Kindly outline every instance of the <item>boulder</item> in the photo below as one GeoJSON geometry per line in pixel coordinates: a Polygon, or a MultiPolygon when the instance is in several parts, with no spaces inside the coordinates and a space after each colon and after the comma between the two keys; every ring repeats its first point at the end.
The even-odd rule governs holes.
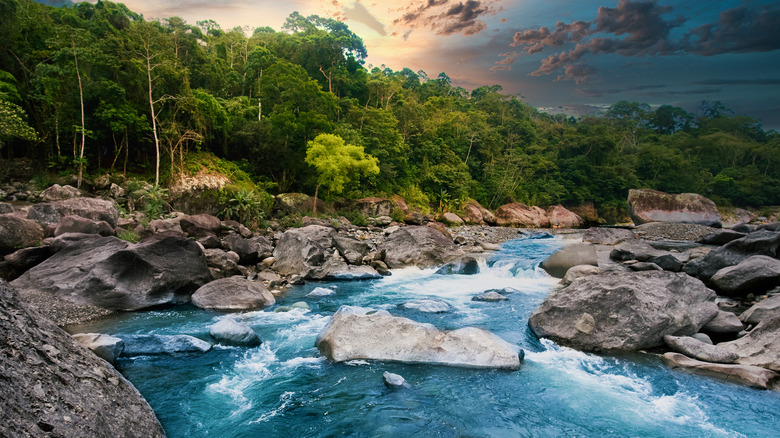
{"type": "Polygon", "coordinates": [[[444,365],[478,368],[487,368],[517,370],[520,366],[520,349],[491,333],[481,329],[469,327],[449,332],[438,331],[433,325],[419,323],[406,318],[395,317],[383,310],[377,311],[347,306],[343,306],[333,316],[317,337],[316,346],[325,357],[332,362],[340,362],[358,359],[363,359],[444,365]]]}
{"type": "Polygon", "coordinates": [[[598,211],[593,203],[587,203],[577,206],[571,207],[568,209],[582,218],[585,224],[590,225],[595,225],[600,223],[607,222],[604,220],[599,218],[598,211]]]}
{"type": "Polygon", "coordinates": [[[222,240],[225,247],[239,255],[239,263],[243,265],[253,265],[266,258],[272,256],[274,249],[271,241],[264,237],[258,236],[247,239],[235,233],[231,233],[222,240]]]}
{"type": "Polygon", "coordinates": [[[450,311],[454,308],[445,301],[434,299],[419,299],[397,305],[398,309],[412,310],[424,313],[445,313],[450,311]]]}
{"type": "Polygon", "coordinates": [[[114,365],[116,360],[120,355],[124,348],[124,342],[119,338],[107,334],[89,333],[82,333],[80,334],[74,334],[73,337],[80,345],[90,350],[99,357],[114,365]]]}
{"type": "Polygon", "coordinates": [[[56,201],[79,197],[81,196],[81,191],[78,189],[69,185],[61,186],[57,183],[42,191],[39,197],[41,201],[45,202],[56,201]]]}
{"type": "Polygon", "coordinates": [[[212,276],[216,279],[231,277],[234,275],[240,274],[240,269],[238,265],[239,257],[236,253],[231,251],[227,252],[220,249],[213,248],[204,250],[204,254],[212,276]]]}
{"type": "Polygon", "coordinates": [[[722,221],[721,216],[714,202],[700,195],[692,193],[676,194],[671,194],[649,189],[633,189],[629,191],[628,200],[629,213],[635,225],[639,225],[650,222],[664,222],[689,223],[717,227],[721,227],[722,221]]]}
{"type": "Polygon", "coordinates": [[[309,280],[330,281],[346,281],[376,279],[381,278],[382,274],[370,266],[366,265],[349,265],[344,261],[337,257],[330,257],[322,265],[310,268],[305,273],[304,278],[309,280]]]}
{"type": "Polygon", "coordinates": [[[146,228],[146,231],[150,234],[176,234],[183,235],[184,233],[181,227],[180,220],[181,222],[181,217],[173,217],[175,218],[158,219],[152,220],[146,228]]]}
{"type": "Polygon", "coordinates": [[[780,315],[780,295],[775,295],[758,302],[744,312],[739,316],[738,320],[747,324],[757,325],[762,321],[776,315],[780,315]]]}
{"type": "Polygon", "coordinates": [[[561,205],[557,205],[549,208],[546,213],[550,223],[550,228],[577,228],[584,224],[584,220],[578,215],[568,210],[561,205]]]}
{"type": "Polygon", "coordinates": [[[620,262],[624,261],[635,260],[642,262],[648,262],[655,258],[668,254],[668,252],[656,249],[646,242],[638,240],[628,240],[616,246],[610,253],[610,259],[620,262]]]}
{"type": "Polygon", "coordinates": [[[737,232],[733,230],[723,229],[706,235],[697,240],[697,243],[708,245],[723,245],[732,241],[745,237],[746,233],[737,232]]]}
{"type": "Polygon", "coordinates": [[[760,255],[777,258],[780,245],[780,232],[775,232],[764,230],[759,230],[739,239],[734,240],[719,248],[714,249],[704,256],[691,261],[685,265],[684,271],[690,275],[694,275],[705,281],[709,281],[711,277],[721,269],[726,267],[735,265],[754,255],[760,255]]]}
{"type": "Polygon", "coordinates": [[[752,366],[728,364],[718,364],[705,362],[690,358],[682,354],[669,352],[662,356],[663,363],[672,368],[680,368],[694,373],[716,378],[728,382],[763,389],[775,389],[780,375],[772,371],[763,368],[752,366]]]}
{"type": "MultiPolygon", "coordinates": [[[[4,202],[0,202],[0,214],[9,214],[14,212],[14,209],[12,204],[4,202]]],[[[1,190],[0,192],[0,200],[2,197],[3,192],[1,190]]]]}
{"type": "Polygon", "coordinates": [[[479,261],[475,258],[471,256],[466,256],[446,264],[436,271],[436,274],[443,275],[451,275],[455,274],[464,275],[473,275],[478,274],[480,270],[479,265],[479,261]]]}
{"type": "Polygon", "coordinates": [[[565,275],[560,283],[565,286],[569,285],[575,280],[582,277],[593,275],[597,275],[602,273],[602,269],[597,266],[589,265],[579,265],[571,267],[567,270],[565,275]]]}
{"type": "Polygon", "coordinates": [[[464,225],[464,221],[461,217],[454,213],[448,212],[447,212],[442,215],[443,222],[452,226],[459,226],[464,225]]]}
{"type": "Polygon", "coordinates": [[[739,232],[744,234],[748,234],[756,231],[759,229],[759,225],[746,223],[740,223],[731,227],[731,231],[739,232]]]}
{"type": "Polygon", "coordinates": [[[200,238],[210,235],[219,235],[221,228],[221,220],[213,215],[205,214],[198,214],[180,218],[180,227],[184,233],[191,237],[200,238]]]}
{"type": "Polygon", "coordinates": [[[692,358],[707,362],[716,363],[726,363],[724,364],[734,363],[738,358],[737,354],[718,346],[706,343],[692,337],[681,336],[683,337],[665,335],[663,340],[672,350],[692,358]]]}
{"type": "Polygon", "coordinates": [[[111,236],[115,234],[114,229],[108,222],[102,221],[97,221],[72,215],[61,218],[57,224],[54,232],[54,236],[58,236],[63,234],[70,233],[97,234],[103,236],[111,236]]]}
{"type": "MultiPolygon", "coordinates": [[[[282,193],[274,197],[275,204],[275,208],[285,213],[296,214],[301,214],[312,211],[314,206],[314,199],[306,194],[298,193],[282,193]]],[[[326,205],[321,199],[317,199],[317,210],[322,212],[326,210],[326,205]]]]}
{"type": "Polygon", "coordinates": [[[557,251],[550,256],[541,263],[541,267],[550,275],[557,278],[564,278],[568,270],[572,267],[580,265],[587,265],[598,266],[596,247],[590,243],[577,243],[568,245],[557,251]]]}
{"type": "Polygon", "coordinates": [[[126,335],[122,337],[125,346],[121,357],[131,357],[143,355],[164,355],[187,353],[204,353],[209,351],[213,347],[210,343],[188,335],[126,335]]]}
{"type": "Polygon", "coordinates": [[[42,263],[29,270],[12,283],[24,297],[26,291],[48,293],[54,298],[78,305],[90,305],[105,309],[130,311],[164,304],[186,302],[193,291],[209,280],[210,276],[203,252],[195,242],[178,236],[156,236],[134,244],[113,237],[105,237],[83,240],[80,244],[68,246],[42,263]]]}
{"type": "Polygon", "coordinates": [[[107,200],[85,197],[79,197],[58,201],[36,204],[30,207],[26,218],[36,221],[42,226],[52,225],[57,224],[62,217],[73,215],[97,221],[106,221],[112,228],[116,226],[119,215],[118,209],[114,200],[107,200]]]}
{"type": "Polygon", "coordinates": [[[406,383],[405,379],[401,376],[397,374],[392,373],[385,371],[383,374],[383,379],[385,386],[391,389],[399,389],[409,387],[408,383],[406,383]]]}
{"type": "Polygon", "coordinates": [[[544,210],[536,206],[530,207],[521,203],[512,203],[501,206],[497,209],[495,214],[497,225],[502,226],[530,228],[545,228],[550,226],[550,222],[544,210]]]}
{"type": "Polygon", "coordinates": [[[276,260],[272,268],[279,273],[285,275],[301,274],[313,267],[319,266],[325,261],[326,253],[332,246],[336,231],[332,228],[314,225],[301,228],[288,230],[282,234],[273,252],[273,256],[276,260]]]}
{"type": "Polygon", "coordinates": [[[701,328],[702,332],[714,335],[736,334],[744,330],[744,325],[734,313],[726,311],[719,311],[716,317],[707,323],[701,328]]]}
{"type": "Polygon", "coordinates": [[[736,362],[740,364],[758,366],[780,372],[780,315],[776,314],[772,316],[764,319],[746,335],[736,340],[717,344],[737,354],[739,357],[736,362]]]}
{"type": "Polygon", "coordinates": [[[194,305],[200,308],[227,311],[235,311],[261,309],[276,303],[274,297],[262,282],[252,281],[240,276],[234,276],[213,281],[202,286],[192,294],[191,300],[194,305]]]}
{"type": "Polygon", "coordinates": [[[25,303],[7,283],[0,281],[0,381],[1,406],[0,421],[3,436],[16,437],[120,437],[129,435],[151,437],[164,437],[165,433],[151,408],[135,388],[110,365],[80,345],[69,335],[25,303]]]}
{"type": "Polygon", "coordinates": [[[674,272],[681,272],[684,265],[680,258],[678,258],[682,256],[669,253],[662,255],[650,259],[650,262],[660,267],[661,269],[674,272]]]}
{"type": "Polygon", "coordinates": [[[231,318],[224,318],[209,328],[209,332],[210,336],[220,343],[229,345],[253,347],[261,344],[261,340],[253,329],[246,324],[240,323],[231,318]]]}
{"type": "Polygon", "coordinates": [[[766,256],[757,255],[748,258],[733,266],[722,268],[713,275],[710,280],[715,289],[722,295],[746,295],[749,293],[760,293],[773,287],[780,284],[780,260],[766,256]]]}
{"type": "Polygon", "coordinates": [[[41,263],[55,253],[50,246],[39,246],[37,247],[33,247],[21,249],[6,256],[4,260],[20,272],[23,272],[41,263]]]}
{"type": "Polygon", "coordinates": [[[384,216],[390,216],[394,206],[393,202],[389,199],[374,197],[368,197],[354,201],[355,209],[366,218],[384,216]]]}
{"type": "Polygon", "coordinates": [[[663,269],[658,265],[654,263],[650,262],[635,262],[626,262],[625,264],[629,269],[629,270],[638,272],[643,271],[663,271],[663,269]]]}
{"type": "Polygon", "coordinates": [[[339,235],[335,235],[333,238],[333,243],[335,247],[348,263],[355,265],[360,265],[365,257],[367,256],[371,249],[369,245],[363,241],[351,237],[339,235]]]}
{"type": "Polygon", "coordinates": [[[44,236],[43,228],[36,222],[9,214],[0,215],[0,254],[7,254],[21,248],[31,247],[37,245],[43,240],[44,236]]]}
{"type": "Polygon", "coordinates": [[[563,344],[589,351],[606,351],[613,350],[632,351],[663,345],[663,335],[692,335],[717,315],[718,309],[713,301],[715,294],[700,281],[684,274],[664,271],[644,272],[607,272],[597,275],[580,278],[567,287],[552,291],[542,304],[534,311],[529,320],[529,327],[540,337],[546,337],[563,344]]]}
{"type": "Polygon", "coordinates": [[[625,241],[637,239],[632,231],[627,229],[599,227],[600,228],[590,228],[586,230],[583,236],[583,241],[595,244],[611,245],[615,245],[625,241]]]}
{"type": "Polygon", "coordinates": [[[483,213],[478,203],[474,202],[469,202],[463,206],[461,216],[466,224],[481,225],[485,225],[486,223],[483,217],[483,213]]]}
{"type": "Polygon", "coordinates": [[[207,249],[220,249],[223,247],[220,239],[213,234],[209,234],[197,239],[197,242],[207,249]]]}
{"type": "Polygon", "coordinates": [[[463,251],[456,246],[451,238],[445,236],[440,232],[429,227],[419,226],[406,226],[388,236],[380,246],[385,252],[385,263],[391,268],[398,268],[408,266],[417,266],[423,268],[446,263],[464,255],[463,251]]]}
{"type": "Polygon", "coordinates": [[[326,288],[320,287],[315,287],[315,288],[305,296],[310,297],[322,297],[334,295],[337,293],[334,290],[326,288]]]}
{"type": "Polygon", "coordinates": [[[487,291],[473,297],[472,301],[487,302],[491,302],[506,301],[510,299],[495,291],[487,291]]]}

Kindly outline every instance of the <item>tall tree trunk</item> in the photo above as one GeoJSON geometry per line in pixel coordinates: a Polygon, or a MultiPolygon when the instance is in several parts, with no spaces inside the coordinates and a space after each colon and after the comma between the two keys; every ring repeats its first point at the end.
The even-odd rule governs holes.
{"type": "Polygon", "coordinates": [[[148,90],[148,95],[150,106],[150,113],[152,121],[155,146],[156,159],[155,176],[155,187],[159,186],[160,160],[160,150],[159,141],[156,124],[156,116],[154,107],[152,79],[151,75],[152,67],[150,63],[150,56],[146,56],[147,66],[148,90]]]}
{"type": "Polygon", "coordinates": [[[79,173],[77,183],[77,188],[80,188],[83,176],[83,162],[85,147],[85,120],[83,96],[82,82],[79,70],[75,43],[75,39],[73,42],[73,49],[75,68],[78,81],[80,99],[81,121],[81,145],[79,155],[79,173]]]}
{"type": "Polygon", "coordinates": [[[313,216],[316,216],[317,212],[317,205],[318,195],[318,191],[320,187],[320,184],[318,183],[315,189],[315,193],[313,207],[313,216]]]}

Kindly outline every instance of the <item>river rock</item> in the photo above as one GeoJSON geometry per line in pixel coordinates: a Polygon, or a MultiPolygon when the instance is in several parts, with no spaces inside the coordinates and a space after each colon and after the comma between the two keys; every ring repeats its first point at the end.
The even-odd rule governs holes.
{"type": "Polygon", "coordinates": [[[557,205],[549,208],[546,213],[550,223],[550,228],[579,228],[585,221],[578,215],[568,210],[561,205],[557,205]]]}
{"type": "Polygon", "coordinates": [[[385,386],[391,389],[399,389],[409,387],[408,383],[407,383],[403,377],[397,374],[392,373],[385,371],[383,374],[383,379],[385,386]]]}
{"type": "Polygon", "coordinates": [[[684,265],[680,258],[681,257],[686,257],[685,255],[668,253],[668,254],[661,255],[650,259],[650,262],[660,267],[661,269],[674,272],[681,272],[684,265]]]}
{"type": "Polygon", "coordinates": [[[478,260],[471,256],[466,256],[445,265],[436,271],[436,274],[443,275],[450,275],[454,274],[465,275],[473,275],[478,274],[480,269],[478,260]]]}
{"type": "Polygon", "coordinates": [[[463,220],[466,224],[479,225],[485,225],[486,223],[483,218],[482,212],[476,203],[470,202],[463,206],[462,211],[462,216],[463,220]]]}
{"type": "Polygon", "coordinates": [[[80,345],[90,350],[99,357],[113,364],[120,355],[124,348],[124,343],[120,338],[105,334],[91,333],[73,334],[73,337],[80,345]]]}
{"type": "Polygon", "coordinates": [[[234,276],[213,281],[202,286],[193,293],[191,299],[194,305],[201,308],[225,311],[235,311],[261,309],[275,304],[275,300],[272,294],[262,282],[252,281],[240,276],[234,276]]]}
{"type": "Polygon", "coordinates": [[[497,225],[502,226],[530,228],[545,228],[550,226],[550,222],[544,210],[536,206],[530,207],[521,203],[511,203],[499,207],[496,211],[496,221],[497,225]]]}
{"type": "Polygon", "coordinates": [[[663,363],[672,368],[681,368],[694,373],[716,378],[724,381],[757,388],[764,389],[775,389],[780,375],[772,371],[760,367],[745,365],[709,363],[690,358],[682,354],[670,352],[662,356],[663,363]]]}
{"type": "Polygon", "coordinates": [[[780,260],[766,256],[757,255],[748,258],[733,266],[726,267],[718,271],[712,276],[710,280],[713,286],[723,295],[745,295],[749,293],[759,293],[780,284],[780,260]]]}
{"type": "Polygon", "coordinates": [[[223,243],[226,248],[233,251],[239,255],[239,263],[243,265],[253,265],[266,258],[272,256],[274,249],[272,242],[262,236],[258,236],[247,239],[236,233],[231,233],[223,239],[223,243]]]}
{"type": "Polygon", "coordinates": [[[745,237],[746,233],[737,232],[733,230],[723,229],[710,234],[704,236],[697,240],[697,243],[708,245],[723,245],[732,241],[745,237]]]}
{"type": "Polygon", "coordinates": [[[716,317],[707,323],[701,328],[702,332],[715,335],[732,334],[736,334],[744,330],[744,325],[734,313],[726,311],[719,311],[716,317]]]}
{"type": "Polygon", "coordinates": [[[320,266],[310,268],[305,274],[305,278],[309,280],[328,281],[348,281],[377,279],[383,276],[375,269],[367,265],[349,265],[344,261],[336,257],[332,257],[320,266]]]}
{"type": "Polygon", "coordinates": [[[506,301],[509,299],[507,297],[495,291],[487,291],[473,297],[471,301],[491,302],[506,301]]]}
{"type": "Polygon", "coordinates": [[[480,368],[490,368],[515,370],[520,368],[520,349],[491,333],[481,329],[469,327],[447,332],[440,331],[430,324],[419,323],[406,318],[395,317],[383,310],[373,311],[369,309],[343,306],[333,316],[317,337],[316,346],[325,357],[332,362],[340,362],[358,359],[432,364],[480,368]]]}
{"type": "Polygon", "coordinates": [[[253,329],[246,324],[240,323],[231,318],[223,318],[209,328],[209,335],[218,342],[229,345],[253,347],[261,344],[261,340],[253,329]]]}
{"type": "Polygon", "coordinates": [[[572,267],[580,265],[587,265],[598,266],[596,247],[590,243],[579,243],[565,246],[551,255],[541,263],[541,267],[550,275],[557,278],[564,278],[568,270],[572,267]]]}
{"type": "Polygon", "coordinates": [[[276,261],[272,266],[274,270],[283,275],[303,274],[311,268],[319,266],[325,261],[326,253],[333,245],[333,241],[336,231],[332,228],[315,225],[285,231],[280,238],[273,252],[273,256],[276,261]]]}
{"type": "Polygon", "coordinates": [[[564,286],[568,286],[575,280],[582,277],[593,275],[597,275],[603,272],[602,269],[597,266],[589,265],[579,265],[571,267],[567,270],[564,277],[560,283],[564,286]]]}
{"type": "Polygon", "coordinates": [[[625,265],[632,271],[638,271],[636,272],[645,271],[664,271],[661,267],[654,263],[650,262],[626,262],[625,265]]]}
{"type": "Polygon", "coordinates": [[[43,229],[37,222],[15,216],[11,214],[0,215],[0,254],[7,254],[22,248],[31,247],[40,243],[44,237],[43,229]]]}
{"type": "Polygon", "coordinates": [[[713,301],[715,294],[700,281],[684,274],[664,271],[644,272],[606,272],[598,275],[579,278],[567,287],[552,291],[542,305],[534,311],[529,320],[529,325],[536,334],[573,347],[591,351],[614,350],[632,351],[663,345],[663,335],[692,335],[717,315],[718,309],[713,301]]]}
{"type": "Polygon", "coordinates": [[[399,268],[407,266],[417,266],[423,268],[446,263],[464,255],[463,251],[455,245],[452,239],[429,227],[421,226],[406,226],[388,236],[381,245],[380,248],[385,251],[385,263],[391,268],[399,268]]]}
{"type": "Polygon", "coordinates": [[[211,235],[216,236],[220,234],[221,228],[221,220],[213,215],[205,214],[199,214],[195,215],[185,216],[180,219],[180,227],[184,233],[191,237],[200,238],[211,235]]]}
{"type": "Polygon", "coordinates": [[[184,233],[181,227],[180,220],[181,222],[181,217],[172,217],[174,218],[156,219],[151,221],[146,228],[147,234],[174,234],[183,235],[184,233]]]}
{"type": "Polygon", "coordinates": [[[55,253],[50,246],[37,246],[18,250],[6,256],[4,260],[20,272],[24,272],[33,267],[41,263],[55,253]]]}
{"type": "Polygon", "coordinates": [[[624,241],[637,239],[632,230],[617,228],[597,227],[599,228],[590,228],[586,230],[583,236],[583,241],[595,244],[610,245],[615,245],[624,241]]]}
{"type": "Polygon", "coordinates": [[[364,217],[368,218],[372,217],[389,216],[391,215],[394,205],[392,201],[388,199],[375,197],[368,197],[360,199],[354,201],[356,210],[361,213],[364,217]]]}
{"type": "Polygon", "coordinates": [[[758,302],[745,311],[739,316],[739,320],[747,324],[751,324],[755,325],[766,319],[776,315],[780,315],[780,295],[775,295],[758,302]]]}
{"type": "Polygon", "coordinates": [[[68,246],[42,263],[29,270],[12,283],[24,297],[26,290],[37,291],[50,294],[54,298],[78,305],[91,305],[106,309],[131,311],[164,304],[186,302],[192,292],[211,278],[203,252],[195,242],[179,236],[158,235],[135,244],[112,237],[105,237],[83,240],[80,244],[68,246]]]}
{"type": "Polygon", "coordinates": [[[229,277],[240,274],[240,269],[238,263],[240,258],[234,251],[226,251],[219,249],[213,248],[211,249],[205,249],[204,254],[211,273],[215,279],[219,279],[229,277]]]}
{"type": "Polygon", "coordinates": [[[107,200],[85,197],[74,198],[32,205],[27,214],[27,218],[36,221],[42,226],[54,225],[58,223],[62,217],[73,215],[97,221],[103,221],[108,222],[111,227],[116,227],[119,213],[116,203],[112,200],[107,200]]]}
{"type": "Polygon", "coordinates": [[[688,263],[684,267],[684,271],[690,275],[696,276],[705,281],[709,281],[711,277],[721,269],[726,267],[735,265],[754,255],[760,255],[777,258],[780,245],[780,232],[775,232],[764,230],[759,230],[739,239],[730,242],[719,248],[712,250],[705,256],[697,258],[688,263]]]}
{"type": "Polygon", "coordinates": [[[119,437],[125,436],[164,437],[164,432],[153,411],[137,390],[109,364],[81,346],[69,335],[25,303],[7,283],[0,281],[0,381],[2,404],[0,411],[1,435],[12,437],[119,437]]]}
{"type": "Polygon", "coordinates": [[[630,189],[628,197],[629,214],[635,225],[639,225],[650,222],[661,222],[690,223],[716,227],[720,228],[723,222],[714,202],[700,195],[692,193],[671,194],[649,189],[630,189]]]}
{"type": "Polygon", "coordinates": [[[371,249],[369,245],[363,241],[351,237],[339,235],[335,235],[333,238],[333,245],[350,265],[360,265],[365,257],[367,256],[371,249]]]}
{"type": "Polygon", "coordinates": [[[454,213],[450,212],[447,212],[442,215],[443,222],[452,226],[460,226],[464,225],[464,221],[461,217],[454,213]]]}
{"type": "Polygon", "coordinates": [[[103,236],[110,236],[115,234],[114,229],[108,222],[102,221],[96,221],[78,216],[70,215],[61,218],[57,224],[54,232],[54,236],[58,236],[67,233],[97,234],[103,236]]]}
{"type": "Polygon", "coordinates": [[[742,364],[758,366],[770,369],[774,371],[780,371],[780,314],[776,314],[772,316],[764,319],[746,335],[736,340],[719,344],[718,345],[728,349],[740,356],[736,363],[742,364]]]}
{"type": "Polygon", "coordinates": [[[668,254],[668,252],[656,249],[646,242],[638,240],[628,240],[616,246],[610,253],[610,257],[612,260],[621,262],[623,261],[636,260],[642,262],[648,262],[655,258],[668,254]]]}
{"type": "Polygon", "coordinates": [[[682,336],[682,337],[667,335],[663,337],[664,341],[672,350],[692,358],[707,362],[716,363],[733,363],[738,359],[738,355],[724,348],[706,343],[692,337],[682,336]]]}
{"type": "Polygon", "coordinates": [[[324,297],[334,295],[337,293],[333,290],[328,288],[320,287],[315,287],[311,292],[306,295],[308,297],[324,297]]]}
{"type": "Polygon", "coordinates": [[[445,301],[434,299],[420,299],[400,304],[396,307],[406,310],[413,310],[425,313],[445,313],[452,310],[452,306],[445,301]]]}
{"type": "Polygon", "coordinates": [[[82,196],[81,195],[81,191],[78,189],[69,185],[61,186],[58,184],[54,184],[42,192],[39,197],[41,201],[46,202],[63,200],[82,196]]]}
{"type": "Polygon", "coordinates": [[[155,355],[189,353],[204,353],[209,351],[213,347],[210,343],[189,335],[126,335],[122,337],[125,346],[121,356],[124,357],[131,357],[143,355],[155,355]]]}

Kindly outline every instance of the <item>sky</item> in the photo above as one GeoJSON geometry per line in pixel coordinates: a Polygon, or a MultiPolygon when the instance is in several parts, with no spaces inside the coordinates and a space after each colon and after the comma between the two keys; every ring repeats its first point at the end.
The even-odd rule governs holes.
{"type": "Polygon", "coordinates": [[[425,71],[432,79],[445,72],[454,84],[470,90],[481,85],[501,84],[504,93],[518,96],[527,103],[550,112],[589,113],[624,99],[653,105],[670,104],[695,112],[702,100],[719,101],[739,114],[754,116],[768,129],[780,130],[780,2],[773,0],[396,0],[126,0],[122,2],[148,19],[178,16],[193,24],[198,20],[213,19],[224,28],[270,26],[278,31],[291,12],[341,19],[363,39],[369,53],[365,65],[425,71]]]}

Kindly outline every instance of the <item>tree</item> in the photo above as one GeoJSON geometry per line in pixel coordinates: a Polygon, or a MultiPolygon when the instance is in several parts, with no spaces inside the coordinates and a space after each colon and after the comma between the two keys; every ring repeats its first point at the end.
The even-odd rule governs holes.
{"type": "Polygon", "coordinates": [[[363,147],[346,144],[341,137],[331,134],[320,134],[313,140],[308,142],[305,162],[314,167],[319,174],[315,191],[314,208],[313,214],[316,214],[316,209],[319,187],[324,184],[331,193],[341,193],[348,182],[357,174],[371,175],[379,173],[378,160],[374,157],[365,153],[363,147]]]}

